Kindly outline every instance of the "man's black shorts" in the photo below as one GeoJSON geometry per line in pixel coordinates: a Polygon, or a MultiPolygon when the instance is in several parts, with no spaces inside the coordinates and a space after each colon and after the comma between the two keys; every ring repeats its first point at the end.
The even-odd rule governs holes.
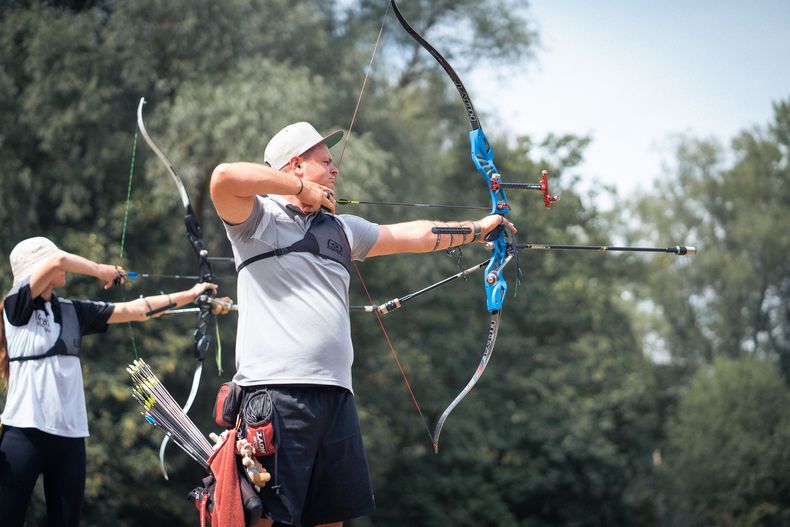
{"type": "MultiPolygon", "coordinates": [[[[273,400],[277,454],[259,459],[272,475],[272,480],[260,492],[264,505],[264,516],[289,525],[309,526],[346,520],[370,514],[375,508],[372,485],[353,396],[347,389],[331,386],[278,385],[267,387],[273,400]],[[279,486],[279,495],[274,487],[279,486]]],[[[247,387],[248,392],[257,388],[247,387]]]]}

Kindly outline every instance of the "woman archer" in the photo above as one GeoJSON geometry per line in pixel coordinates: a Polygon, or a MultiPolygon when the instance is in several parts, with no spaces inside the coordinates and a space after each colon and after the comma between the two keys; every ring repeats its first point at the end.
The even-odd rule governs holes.
{"type": "Polygon", "coordinates": [[[43,473],[48,525],[75,526],[79,524],[86,476],[85,437],[89,436],[80,356],[83,335],[106,332],[109,324],[148,320],[165,309],[187,305],[209,289],[217,289],[213,283],[198,283],[188,290],[136,299],[128,302],[114,303],[64,299],[55,295],[53,289],[66,285],[66,272],[95,277],[104,283],[105,290],[124,281],[125,273],[121,267],[93,262],[80,256],[63,251],[47,238],[35,237],[20,242],[11,252],[10,259],[14,282],[12,288],[0,304],[4,321],[0,328],[0,388],[7,388],[5,406],[0,419],[0,518],[5,526],[23,526],[35,482],[43,473]]]}

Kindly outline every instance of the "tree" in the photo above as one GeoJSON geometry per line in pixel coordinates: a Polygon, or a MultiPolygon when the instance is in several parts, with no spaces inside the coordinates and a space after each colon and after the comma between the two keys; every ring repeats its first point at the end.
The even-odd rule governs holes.
{"type": "Polygon", "coordinates": [[[732,141],[729,152],[714,141],[682,139],[676,149],[676,178],[665,178],[637,204],[645,238],[681,239],[699,247],[701,253],[679,273],[665,271],[662,260],[652,261],[647,270],[650,281],[650,294],[666,324],[665,343],[674,360],[691,371],[721,356],[735,358],[750,355],[778,359],[784,375],[790,380],[790,265],[786,256],[790,251],[790,217],[787,213],[790,202],[790,102],[775,103],[774,120],[766,127],[743,131],[732,141]]]}
{"type": "Polygon", "coordinates": [[[661,472],[668,493],[665,514],[671,525],[707,525],[729,527],[781,526],[790,523],[790,514],[786,505],[790,500],[790,478],[786,469],[790,464],[790,392],[775,364],[768,360],[747,357],[739,359],[717,358],[711,367],[700,370],[680,399],[676,416],[670,422],[661,472]]]}

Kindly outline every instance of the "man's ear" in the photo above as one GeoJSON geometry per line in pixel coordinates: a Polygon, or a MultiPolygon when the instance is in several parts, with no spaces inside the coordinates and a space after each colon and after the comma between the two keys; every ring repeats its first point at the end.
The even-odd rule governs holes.
{"type": "Polygon", "coordinates": [[[289,160],[288,166],[292,172],[301,174],[303,161],[300,156],[294,156],[289,160]]]}

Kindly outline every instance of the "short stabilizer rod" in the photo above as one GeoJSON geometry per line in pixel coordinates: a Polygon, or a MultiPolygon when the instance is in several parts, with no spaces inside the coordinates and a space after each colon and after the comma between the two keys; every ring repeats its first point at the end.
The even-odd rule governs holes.
{"type": "Polygon", "coordinates": [[[550,195],[548,179],[548,171],[543,170],[541,174],[541,178],[539,183],[528,183],[506,182],[497,181],[497,185],[502,188],[518,190],[536,190],[542,192],[545,207],[549,209],[553,203],[559,202],[560,197],[556,195],[550,195]]]}
{"type": "Polygon", "coordinates": [[[485,267],[491,260],[486,260],[478,264],[460,272],[445,278],[420,290],[410,293],[398,298],[394,298],[378,306],[373,305],[363,306],[349,306],[350,311],[377,312],[382,315],[398,309],[405,303],[427,292],[460,278],[465,278],[474,272],[485,267]]]}

